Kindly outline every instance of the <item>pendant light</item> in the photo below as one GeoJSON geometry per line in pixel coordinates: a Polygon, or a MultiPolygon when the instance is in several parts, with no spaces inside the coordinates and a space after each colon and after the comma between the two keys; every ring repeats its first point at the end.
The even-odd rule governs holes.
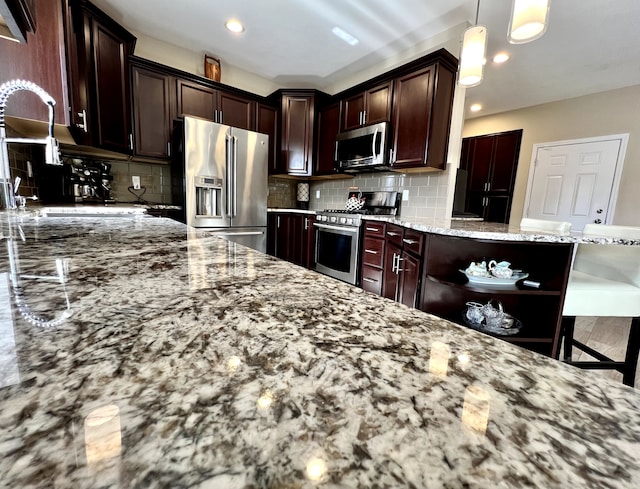
{"type": "Polygon", "coordinates": [[[548,22],[548,16],[550,0],[513,0],[512,12],[508,32],[508,41],[513,44],[520,44],[529,42],[539,38],[545,33],[548,22]]]}
{"type": "Polygon", "coordinates": [[[485,26],[478,25],[478,19],[480,0],[478,0],[475,25],[467,29],[464,34],[460,60],[459,80],[458,81],[459,85],[466,87],[472,87],[477,85],[482,81],[487,39],[487,31],[485,26]]]}

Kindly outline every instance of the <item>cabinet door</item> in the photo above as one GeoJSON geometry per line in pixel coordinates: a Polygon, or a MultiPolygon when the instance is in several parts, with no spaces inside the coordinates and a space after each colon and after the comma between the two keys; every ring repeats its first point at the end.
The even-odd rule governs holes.
{"type": "Polygon", "coordinates": [[[373,88],[366,92],[366,102],[365,104],[364,123],[368,125],[381,122],[389,121],[391,117],[392,83],[393,82],[389,81],[373,88]]]}
{"type": "Polygon", "coordinates": [[[519,154],[520,145],[522,130],[499,134],[494,139],[493,162],[490,181],[489,190],[493,192],[512,192],[515,180],[515,176],[519,154]]]}
{"type": "MultiPolygon", "coordinates": [[[[34,6],[35,16],[38,20],[36,34],[27,34],[27,43],[18,43],[0,39],[0,84],[15,79],[31,80],[48,92],[56,100],[55,123],[66,125],[69,112],[65,106],[66,94],[64,56],[61,50],[62,22],[67,20],[58,1],[38,1],[34,6]]],[[[5,115],[43,121],[48,121],[49,114],[48,107],[36,96],[26,91],[18,91],[13,94],[6,107],[5,115]]]]}
{"type": "Polygon", "coordinates": [[[398,78],[395,82],[395,90],[393,100],[393,115],[392,166],[397,167],[418,167],[427,165],[427,146],[431,120],[431,110],[434,80],[434,67],[429,67],[398,78]]]}
{"type": "Polygon", "coordinates": [[[313,223],[315,219],[313,215],[304,215],[302,218],[303,225],[302,226],[302,252],[303,254],[301,264],[303,266],[310,269],[314,268],[315,264],[315,236],[313,223]]]}
{"type": "Polygon", "coordinates": [[[131,150],[130,143],[130,115],[129,110],[127,58],[128,54],[125,42],[109,28],[103,25],[96,19],[92,19],[92,39],[94,72],[95,82],[94,87],[93,124],[92,128],[95,132],[94,141],[98,146],[116,151],[127,152],[131,150]]]}
{"type": "MultiPolygon", "coordinates": [[[[28,38],[27,33],[36,33],[36,21],[34,0],[2,0],[0,7],[0,12],[5,25],[13,36],[21,43],[28,43],[28,38]]],[[[49,3],[56,3],[54,2],[46,2],[49,3]]]]}
{"type": "Polygon", "coordinates": [[[256,108],[255,101],[233,94],[219,90],[219,102],[218,107],[220,111],[216,122],[252,131],[256,130],[255,119],[255,112],[256,108]]]}
{"type": "Polygon", "coordinates": [[[468,195],[467,204],[467,211],[481,216],[485,221],[489,222],[508,223],[509,219],[511,204],[511,199],[510,195],[492,195],[489,193],[475,192],[468,195]]]}
{"type": "Polygon", "coordinates": [[[214,112],[217,108],[217,91],[209,87],[185,80],[176,79],[176,117],[183,117],[186,115],[199,117],[214,121],[214,112]]]}
{"type": "Polygon", "coordinates": [[[365,108],[365,93],[360,93],[342,100],[342,113],[341,130],[345,131],[359,127],[363,124],[363,115],[365,108]]]}
{"type": "Polygon", "coordinates": [[[276,216],[276,227],[275,250],[275,256],[285,260],[290,261],[292,256],[292,249],[290,237],[291,231],[291,215],[283,213],[276,216]]]}
{"type": "Polygon", "coordinates": [[[403,250],[401,257],[399,268],[400,268],[397,301],[415,309],[418,298],[420,278],[420,268],[421,260],[409,253],[403,250]]]}
{"type": "Polygon", "coordinates": [[[486,137],[475,137],[470,143],[470,167],[468,187],[468,192],[484,192],[489,190],[488,188],[490,177],[494,138],[491,135],[486,137]]]}
{"type": "Polygon", "coordinates": [[[335,144],[336,136],[339,131],[340,106],[337,102],[326,107],[319,111],[317,124],[318,130],[318,140],[316,156],[314,164],[314,175],[327,175],[335,173],[335,144]]]}
{"type": "Polygon", "coordinates": [[[269,148],[268,163],[269,173],[275,173],[278,169],[276,166],[278,162],[277,154],[278,150],[277,138],[278,120],[278,113],[277,109],[267,105],[262,104],[258,104],[257,109],[257,132],[269,135],[269,148]]]}
{"type": "Polygon", "coordinates": [[[387,241],[384,261],[383,284],[382,293],[383,297],[394,300],[397,298],[396,292],[397,294],[399,276],[396,270],[399,258],[401,258],[402,250],[399,246],[387,241]]]}
{"type": "Polygon", "coordinates": [[[170,156],[171,124],[172,119],[170,98],[172,78],[164,74],[134,66],[132,68],[135,151],[135,155],[165,159],[170,156]]]}
{"type": "Polygon", "coordinates": [[[282,124],[281,153],[284,169],[288,174],[302,176],[311,176],[312,170],[313,129],[315,116],[313,95],[292,95],[282,94],[282,124]]]}

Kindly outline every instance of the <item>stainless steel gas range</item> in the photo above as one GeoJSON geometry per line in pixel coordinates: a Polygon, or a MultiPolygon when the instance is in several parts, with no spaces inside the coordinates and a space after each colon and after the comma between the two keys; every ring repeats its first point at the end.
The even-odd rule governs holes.
{"type": "MultiPolygon", "coordinates": [[[[362,192],[363,205],[362,209],[357,211],[350,211],[342,209],[328,209],[316,212],[315,227],[315,269],[319,272],[354,285],[360,285],[360,265],[362,228],[363,216],[373,215],[396,216],[398,211],[400,202],[400,193],[394,191],[386,192],[362,192]]],[[[351,192],[346,198],[352,197],[351,192]]]]}

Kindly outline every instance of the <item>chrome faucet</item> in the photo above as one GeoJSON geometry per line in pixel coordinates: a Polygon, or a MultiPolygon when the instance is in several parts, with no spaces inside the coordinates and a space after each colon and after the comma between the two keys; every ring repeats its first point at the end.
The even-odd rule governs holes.
{"type": "Polygon", "coordinates": [[[7,144],[12,143],[39,144],[45,145],[45,164],[61,165],[58,142],[54,137],[54,110],[55,100],[44,90],[34,83],[24,80],[12,80],[0,85],[0,183],[3,187],[4,203],[7,209],[16,209],[16,195],[12,188],[7,144]],[[49,120],[48,135],[44,138],[6,138],[5,111],[8,98],[14,93],[21,90],[28,90],[38,95],[49,108],[49,120]]]}

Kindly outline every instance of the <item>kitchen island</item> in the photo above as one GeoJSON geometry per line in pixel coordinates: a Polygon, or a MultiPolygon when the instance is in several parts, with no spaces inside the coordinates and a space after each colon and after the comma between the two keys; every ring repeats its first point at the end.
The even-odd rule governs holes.
{"type": "Polygon", "coordinates": [[[0,344],[0,479],[3,487],[143,488],[378,487],[564,488],[579,487],[637,488],[640,484],[640,394],[630,388],[356,288],[167,219],[143,217],[126,218],[14,217],[1,215],[0,278],[1,321],[0,344]]]}

